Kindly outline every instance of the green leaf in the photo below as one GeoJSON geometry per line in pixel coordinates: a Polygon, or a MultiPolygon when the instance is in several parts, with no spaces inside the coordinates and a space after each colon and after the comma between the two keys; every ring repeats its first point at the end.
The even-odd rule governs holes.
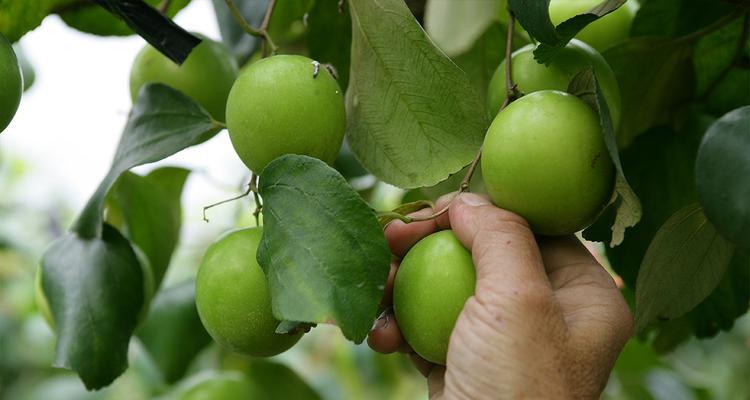
{"type": "Polygon", "coordinates": [[[215,134],[218,127],[205,110],[180,92],[161,84],[150,84],[141,89],[117,148],[113,163],[109,171],[85,207],[73,228],[82,238],[92,238],[101,234],[103,206],[106,194],[117,178],[126,171],[136,166],[158,161],[206,139],[207,135],[215,134]]]}
{"type": "MultiPolygon", "coordinates": [[[[245,32],[234,19],[227,5],[225,0],[213,0],[213,5],[221,35],[223,41],[233,54],[240,65],[244,65],[258,47],[260,43],[260,39],[245,32]]],[[[269,0],[254,0],[252,1],[239,1],[235,2],[241,13],[247,22],[255,27],[260,26],[266,12],[269,0]]]]}
{"type": "Polygon", "coordinates": [[[383,181],[404,188],[410,188],[434,185],[469,163],[477,153],[488,125],[485,107],[466,75],[449,59],[434,46],[401,0],[349,0],[353,31],[351,74],[347,93],[348,139],[353,151],[366,168],[383,181]]]}
{"type": "MultiPolygon", "coordinates": [[[[686,121],[691,130],[678,132],[666,127],[655,128],[637,138],[629,148],[622,152],[621,159],[627,179],[639,197],[643,210],[642,220],[636,226],[630,229],[624,240],[619,246],[607,249],[607,256],[616,272],[621,276],[628,287],[635,288],[636,278],[644,255],[655,234],[671,215],[686,206],[697,201],[694,182],[694,165],[699,143],[706,126],[712,122],[711,118],[702,117],[686,121]]],[[[601,219],[583,233],[588,240],[608,241],[611,234],[609,228],[613,220],[601,219]],[[610,234],[592,238],[589,230],[603,228],[610,234]]]]}
{"type": "Polygon", "coordinates": [[[350,186],[342,176],[323,162],[306,156],[286,155],[275,160],[266,166],[260,177],[259,191],[264,200],[263,210],[264,230],[257,257],[266,274],[270,289],[274,314],[277,319],[315,323],[335,322],[349,340],[361,342],[366,336],[376,315],[389,270],[390,252],[375,214],[350,186]]]}
{"type": "Polygon", "coordinates": [[[577,74],[570,82],[568,91],[579,97],[593,108],[599,116],[602,132],[609,156],[615,166],[616,174],[614,193],[609,206],[615,208],[614,220],[611,226],[612,235],[610,245],[614,247],[623,242],[625,229],[635,226],[640,221],[642,214],[640,202],[637,196],[628,183],[623,170],[616,141],[613,124],[605,98],[596,78],[593,68],[589,67],[577,74]]]}
{"type": "Polygon", "coordinates": [[[665,322],[658,327],[658,332],[652,345],[656,351],[663,354],[673,350],[693,334],[699,338],[706,338],[714,336],[721,331],[729,331],[734,325],[734,321],[747,313],[750,300],[750,274],[750,258],[739,251],[736,251],[727,271],[716,289],[702,302],[687,314],[679,318],[665,322]]]}
{"type": "Polygon", "coordinates": [[[640,7],[632,23],[631,36],[682,36],[701,29],[730,12],[733,7],[728,4],[711,0],[649,0],[640,2],[640,7]]]}
{"type": "Polygon", "coordinates": [[[555,27],[550,18],[548,10],[550,0],[542,1],[508,0],[509,7],[514,13],[520,24],[527,30],[529,34],[540,42],[539,46],[534,50],[535,59],[540,63],[549,64],[559,50],[566,46],[571,39],[589,24],[614,11],[624,4],[626,0],[605,0],[585,13],[577,15],[561,23],[555,27]]]}
{"type": "Polygon", "coordinates": [[[43,19],[57,8],[66,6],[78,0],[26,0],[22,1],[10,0],[0,0],[0,33],[8,39],[11,43],[15,42],[23,36],[27,32],[39,26],[43,19]]]}
{"type": "Polygon", "coordinates": [[[636,331],[641,332],[656,322],[677,318],[691,310],[702,301],[717,287],[728,267],[734,252],[734,246],[720,235],[707,219],[698,203],[682,209],[673,215],[658,231],[647,251],[640,269],[636,285],[636,308],[635,315],[636,331]]]}
{"type": "MultiPolygon", "coordinates": [[[[493,74],[500,62],[504,59],[506,43],[507,27],[498,21],[490,25],[478,39],[474,43],[470,49],[454,58],[455,63],[464,71],[471,81],[476,91],[480,96],[480,101],[485,105],[488,87],[493,74]]],[[[514,50],[524,45],[525,41],[519,35],[514,35],[513,46],[514,50]]]]}
{"type": "Polygon", "coordinates": [[[192,359],[212,341],[202,324],[195,303],[195,280],[188,280],[182,283],[166,288],[160,292],[151,305],[148,317],[135,333],[161,370],[167,382],[172,383],[183,377],[192,359]]]}
{"type": "Polygon", "coordinates": [[[621,148],[627,147],[635,137],[655,125],[669,121],[674,106],[684,102],[693,95],[693,72],[690,58],[692,51],[688,43],[668,39],[644,37],[627,40],[609,49],[603,54],[615,73],[621,89],[622,99],[622,116],[617,141],[621,148]]]}
{"type": "Polygon", "coordinates": [[[333,165],[335,169],[347,179],[352,179],[368,175],[369,173],[357,159],[349,147],[348,143],[344,142],[341,147],[333,165]]]}
{"type": "Polygon", "coordinates": [[[346,91],[348,85],[352,35],[351,20],[347,7],[343,7],[343,13],[339,13],[338,8],[339,0],[316,0],[307,17],[308,34],[306,39],[310,57],[322,63],[330,64],[336,69],[338,76],[337,80],[342,90],[346,91]]]}
{"type": "MultiPolygon", "coordinates": [[[[481,37],[498,18],[500,14],[506,11],[499,0],[465,0],[461,1],[432,1],[428,2],[425,9],[424,26],[430,37],[440,49],[450,56],[454,56],[469,51],[471,47],[476,46],[475,42],[481,37]]],[[[495,64],[495,68],[499,63],[502,57],[495,64]]]]}
{"type": "Polygon", "coordinates": [[[721,115],[733,109],[750,103],[750,47],[750,41],[743,27],[746,22],[750,25],[750,20],[739,18],[732,23],[704,37],[696,44],[693,59],[697,81],[697,92],[714,114],[721,115]]]}
{"type": "Polygon", "coordinates": [[[709,128],[701,144],[696,163],[696,184],[700,201],[713,225],[728,239],[746,251],[750,251],[750,178],[750,109],[749,105],[730,112],[719,119],[709,128]]]}
{"type": "Polygon", "coordinates": [[[687,315],[692,325],[696,336],[702,338],[714,336],[721,330],[728,330],[732,328],[734,320],[747,313],[750,296],[750,257],[738,250],[734,254],[728,270],[719,284],[709,297],[687,315]]]}
{"type": "Polygon", "coordinates": [[[384,228],[392,221],[425,208],[429,208],[434,206],[433,202],[426,200],[417,200],[412,202],[406,203],[399,206],[390,212],[382,213],[378,215],[378,220],[381,226],[384,228]]]}
{"type": "Polygon", "coordinates": [[[123,225],[118,227],[126,237],[140,248],[148,258],[153,271],[154,287],[158,288],[163,278],[179,238],[182,217],[180,202],[182,188],[190,171],[185,169],[168,167],[155,170],[146,178],[129,172],[123,174],[108,193],[108,213],[115,210],[122,219],[123,225]]]}
{"type": "Polygon", "coordinates": [[[88,389],[98,389],[108,385],[127,368],[127,350],[131,335],[134,331],[144,298],[142,270],[136,255],[128,242],[116,229],[104,224],[101,237],[83,238],[74,233],[70,233],[56,240],[46,252],[42,261],[42,285],[50,306],[55,324],[57,336],[56,354],[54,366],[71,369],[77,372],[88,389]]]}
{"type": "MultiPolygon", "coordinates": [[[[111,14],[105,9],[97,5],[93,2],[78,2],[56,10],[56,11],[67,25],[80,31],[102,36],[126,36],[134,34],[133,30],[122,20],[111,14]]],[[[189,0],[179,0],[170,2],[166,15],[170,18],[172,18],[191,1],[189,0]]],[[[160,5],[163,0],[145,0],[146,3],[153,7],[160,5]]]]}
{"type": "Polygon", "coordinates": [[[508,0],[508,7],[513,13],[518,21],[533,38],[540,42],[550,44],[559,43],[560,37],[553,23],[552,23],[548,12],[550,0],[539,1],[508,0]]]}

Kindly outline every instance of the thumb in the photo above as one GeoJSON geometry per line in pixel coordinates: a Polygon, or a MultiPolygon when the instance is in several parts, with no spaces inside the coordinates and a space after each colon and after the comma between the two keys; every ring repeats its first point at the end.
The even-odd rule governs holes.
{"type": "Polygon", "coordinates": [[[489,285],[496,290],[498,286],[519,289],[531,286],[536,291],[545,286],[549,291],[550,285],[544,267],[541,254],[533,233],[524,219],[515,214],[492,205],[486,197],[464,192],[451,207],[449,213],[450,227],[465,247],[471,251],[477,274],[477,292],[482,286],[489,285]]]}

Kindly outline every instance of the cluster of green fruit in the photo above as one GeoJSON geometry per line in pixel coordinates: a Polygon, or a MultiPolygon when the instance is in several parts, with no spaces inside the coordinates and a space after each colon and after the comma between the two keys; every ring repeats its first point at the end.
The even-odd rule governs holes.
{"type": "MultiPolygon", "coordinates": [[[[481,168],[486,189],[494,204],[523,216],[536,234],[549,236],[571,234],[589,226],[604,209],[614,190],[614,168],[604,141],[603,130],[598,113],[576,96],[565,92],[574,76],[587,67],[593,68],[611,115],[613,127],[619,126],[621,101],[619,88],[614,72],[595,48],[575,38],[547,66],[534,61],[534,45],[528,45],[514,52],[511,57],[513,81],[521,97],[498,113],[507,93],[505,75],[507,59],[500,64],[492,77],[488,90],[488,108],[494,119],[485,137],[481,162],[481,168]]],[[[420,240],[402,260],[394,282],[393,309],[403,336],[416,353],[430,362],[445,365],[450,336],[465,302],[474,292],[476,277],[471,255],[450,231],[440,231],[420,240]]],[[[577,36],[602,50],[626,38],[638,4],[631,0],[619,9],[590,25],[577,36]]],[[[559,23],[596,5],[598,0],[570,1],[552,0],[549,9],[553,23],[559,23]]]]}
{"type": "Polygon", "coordinates": [[[0,33],[0,133],[7,127],[14,116],[18,108],[24,88],[22,72],[21,67],[11,45],[4,36],[0,33]]]}
{"type": "MultiPolygon", "coordinates": [[[[202,41],[180,67],[149,45],[138,54],[131,71],[130,88],[134,102],[143,84],[162,83],[177,89],[197,102],[215,119],[226,123],[232,143],[239,157],[251,171],[260,172],[270,161],[284,154],[303,154],[332,163],[342,143],[345,126],[345,111],[342,91],[328,70],[309,58],[293,55],[281,55],[262,59],[251,64],[238,75],[236,62],[223,44],[202,37],[202,41]]],[[[263,270],[256,261],[255,254],[262,235],[261,227],[230,232],[211,246],[205,255],[196,280],[196,302],[198,311],[205,328],[218,343],[234,351],[255,356],[272,356],[287,350],[299,340],[302,334],[276,334],[279,321],[273,317],[270,296],[263,270]]]]}
{"type": "MultiPolygon", "coordinates": [[[[487,190],[494,203],[525,217],[538,235],[567,235],[586,227],[596,218],[612,195],[614,176],[613,166],[603,139],[601,123],[596,112],[581,100],[565,91],[573,77],[586,67],[593,67],[612,114],[614,126],[620,123],[620,93],[614,74],[597,50],[575,39],[547,67],[533,60],[533,44],[520,49],[512,54],[513,81],[522,96],[496,116],[486,135],[481,166],[487,190]]],[[[273,56],[250,64],[238,75],[236,63],[222,44],[205,38],[180,67],[148,45],[135,59],[129,85],[134,100],[145,83],[164,83],[186,94],[206,109],[213,118],[226,124],[235,151],[248,168],[258,173],[272,160],[284,154],[304,154],[332,163],[342,143],[346,118],[341,90],[331,74],[312,60],[301,56],[273,56]]],[[[208,248],[196,280],[196,305],[205,327],[217,342],[234,351],[257,356],[270,356],[285,351],[297,342],[303,333],[278,334],[265,275],[254,257],[263,232],[260,227],[231,232],[208,248]]],[[[394,284],[394,311],[408,343],[427,360],[445,364],[449,336],[465,300],[472,295],[476,278],[470,254],[450,231],[433,234],[419,242],[403,260],[394,284]],[[424,309],[440,308],[440,313],[424,313],[424,309]]],[[[505,60],[492,78],[488,92],[488,105],[494,117],[505,95],[505,60]]],[[[632,9],[610,15],[621,22],[611,27],[613,40],[623,39],[621,26],[632,20],[632,9]]],[[[601,42],[604,20],[582,32],[601,42]]]]}

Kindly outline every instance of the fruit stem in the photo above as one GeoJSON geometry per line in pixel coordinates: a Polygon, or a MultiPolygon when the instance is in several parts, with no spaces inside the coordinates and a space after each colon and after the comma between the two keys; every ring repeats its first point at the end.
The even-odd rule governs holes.
{"type": "MultiPolygon", "coordinates": [[[[206,211],[214,207],[234,201],[241,199],[247,196],[252,192],[254,187],[252,179],[248,184],[248,188],[245,192],[238,196],[232,197],[233,198],[223,200],[219,202],[208,205],[203,208],[203,220],[208,223],[210,221],[207,217],[206,211]]],[[[253,180],[255,175],[253,173],[253,180]]]]}
{"type": "MultiPolygon", "coordinates": [[[[277,47],[268,33],[268,27],[276,4],[276,0],[270,0],[267,10],[260,28],[256,29],[247,22],[234,2],[234,0],[224,0],[229,8],[232,15],[235,20],[245,32],[253,36],[261,38],[265,41],[265,43],[270,49],[272,54],[276,54],[279,47],[277,47]]],[[[266,51],[266,47],[264,47],[263,56],[267,56],[266,51]]]]}
{"type": "Polygon", "coordinates": [[[505,66],[506,70],[505,72],[506,88],[506,98],[498,111],[502,111],[512,100],[516,99],[518,94],[516,85],[513,83],[512,72],[512,55],[513,39],[515,23],[515,17],[511,10],[508,10],[508,26],[506,36],[505,58],[506,62],[505,66]]]}

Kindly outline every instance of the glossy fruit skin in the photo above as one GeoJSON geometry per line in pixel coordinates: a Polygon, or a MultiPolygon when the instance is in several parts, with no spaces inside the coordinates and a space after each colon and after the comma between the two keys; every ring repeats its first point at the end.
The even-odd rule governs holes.
{"type": "MultiPolygon", "coordinates": [[[[595,74],[607,103],[614,127],[619,127],[621,104],[621,97],[619,85],[612,69],[598,52],[590,46],[578,40],[573,39],[567,46],[559,51],[549,66],[537,63],[533,56],[534,45],[527,45],[512,53],[512,70],[513,80],[521,94],[527,94],[541,90],[555,90],[566,91],[571,80],[582,70],[590,66],[594,68],[595,74]]],[[[488,90],[488,106],[491,116],[496,115],[506,95],[505,80],[505,59],[494,72],[488,90]]]]}
{"type": "Polygon", "coordinates": [[[262,228],[251,228],[231,232],[210,246],[205,255],[196,278],[196,306],[203,325],[216,342],[225,347],[237,352],[254,356],[268,357],[284,352],[295,344],[301,338],[302,333],[291,335],[274,333],[279,323],[273,316],[269,291],[264,273],[256,260],[256,252],[262,236],[262,228]]]}
{"type": "Polygon", "coordinates": [[[313,60],[306,57],[294,55],[280,55],[260,60],[249,66],[238,78],[231,90],[227,104],[227,126],[233,146],[241,160],[254,172],[260,173],[270,161],[285,154],[297,154],[311,156],[332,164],[342,143],[346,121],[343,94],[337,82],[324,67],[320,66],[317,77],[313,76],[313,60]]]}
{"type": "Polygon", "coordinates": [[[538,91],[525,96],[513,102],[494,119],[485,138],[481,166],[486,187],[492,200],[497,206],[519,214],[527,220],[536,234],[551,236],[574,233],[592,224],[612,195],[614,176],[614,168],[605,145],[601,126],[597,115],[585,102],[570,94],[558,91],[538,91]]]}
{"type": "Polygon", "coordinates": [[[476,279],[476,273],[470,252],[464,247],[449,229],[429,235],[412,247],[402,261],[396,275],[393,290],[393,303],[395,316],[405,340],[421,357],[434,363],[445,365],[450,336],[466,300],[474,294],[476,279]]]}
{"type": "Polygon", "coordinates": [[[134,103],[142,86],[147,83],[162,83],[180,91],[204,107],[214,119],[221,122],[225,121],[225,111],[228,94],[237,75],[237,64],[233,57],[223,44],[198,35],[203,41],[195,47],[183,64],[179,66],[149,45],[145,46],[136,57],[131,70],[130,79],[130,91],[131,97],[134,103]]]}
{"type": "MultiPolygon", "coordinates": [[[[628,0],[626,3],[611,13],[588,25],[576,35],[577,39],[584,41],[599,51],[603,51],[611,47],[615,44],[628,38],[631,26],[640,4],[635,0],[628,0]]],[[[549,13],[551,21],[556,25],[576,15],[585,13],[602,2],[599,0],[551,0],[549,4],[549,13]]]]}
{"type": "Polygon", "coordinates": [[[23,81],[21,69],[17,58],[10,43],[0,33],[0,134],[9,125],[15,114],[19,106],[23,90],[23,81]]]}

